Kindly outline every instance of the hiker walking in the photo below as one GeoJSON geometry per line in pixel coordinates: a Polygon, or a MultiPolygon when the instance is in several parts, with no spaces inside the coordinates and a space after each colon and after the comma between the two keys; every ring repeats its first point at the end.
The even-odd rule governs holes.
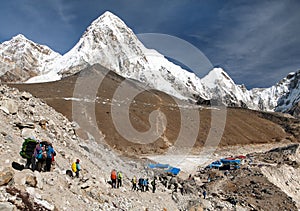
{"type": "MultiPolygon", "coordinates": [[[[56,156],[56,152],[53,150],[52,154],[51,152],[52,156],[51,165],[55,165],[55,158],[54,157],[56,156]]],[[[54,150],[52,143],[50,143],[50,145],[54,150]]]]}
{"type": "Polygon", "coordinates": [[[132,181],[132,190],[134,190],[134,192],[137,188],[137,179],[135,175],[134,178],[133,176],[131,183],[132,181]]]}
{"type": "Polygon", "coordinates": [[[116,188],[117,173],[115,169],[113,169],[111,173],[111,182],[112,188],[116,188]]]}
{"type": "Polygon", "coordinates": [[[36,166],[35,158],[34,154],[37,143],[37,139],[36,141],[35,137],[29,137],[25,139],[22,145],[22,147],[20,153],[21,157],[26,159],[26,163],[24,168],[26,169],[31,167],[32,171],[34,171],[36,166]]]}
{"type": "Polygon", "coordinates": [[[122,177],[123,177],[121,172],[120,170],[117,174],[117,188],[121,187],[122,185],[122,177]]]}
{"type": "Polygon", "coordinates": [[[203,198],[206,199],[206,198],[207,193],[205,189],[203,192],[203,198]]]}
{"type": "Polygon", "coordinates": [[[155,193],[156,189],[156,178],[154,178],[152,182],[151,180],[152,190],[152,192],[155,193]]]}
{"type": "Polygon", "coordinates": [[[53,148],[52,145],[53,144],[48,144],[50,145],[46,146],[46,151],[47,155],[46,160],[46,166],[45,170],[48,172],[50,172],[52,161],[53,157],[57,154],[56,153],[53,148]]]}
{"type": "Polygon", "coordinates": [[[37,164],[35,159],[34,159],[33,165],[35,166],[34,168],[40,172],[42,167],[43,161],[43,153],[42,155],[43,151],[42,146],[40,143],[40,141],[38,141],[38,144],[37,142],[36,147],[34,151],[34,158],[36,158],[37,160],[37,164]]]}
{"type": "Polygon", "coordinates": [[[72,170],[76,175],[77,178],[79,178],[79,173],[81,170],[80,161],[78,158],[75,163],[74,161],[72,164],[72,170]]]}
{"type": "Polygon", "coordinates": [[[144,191],[144,179],[143,178],[139,178],[139,183],[138,181],[139,188],[143,193],[144,191]]]}
{"type": "Polygon", "coordinates": [[[149,191],[149,182],[148,178],[144,180],[144,183],[145,191],[149,191]]]}

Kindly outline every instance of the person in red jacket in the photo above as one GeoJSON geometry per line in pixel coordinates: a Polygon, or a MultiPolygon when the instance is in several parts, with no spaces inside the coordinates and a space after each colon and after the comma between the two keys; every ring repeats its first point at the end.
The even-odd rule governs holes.
{"type": "Polygon", "coordinates": [[[116,188],[117,173],[115,169],[113,169],[111,173],[111,182],[112,188],[116,188]]]}

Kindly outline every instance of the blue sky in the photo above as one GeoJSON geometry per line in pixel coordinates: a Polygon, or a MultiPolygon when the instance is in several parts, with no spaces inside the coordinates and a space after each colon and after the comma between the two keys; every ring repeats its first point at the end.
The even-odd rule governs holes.
{"type": "Polygon", "coordinates": [[[20,33],[35,42],[47,45],[54,50],[63,54],[72,48],[92,21],[108,10],[121,18],[136,34],[143,33],[162,33],[172,35],[189,42],[200,50],[207,56],[214,66],[222,66],[237,84],[245,84],[247,88],[271,86],[290,73],[300,69],[300,1],[294,0],[274,0],[270,1],[262,0],[232,0],[228,1],[222,0],[108,0],[89,0],[85,1],[77,0],[14,0],[12,1],[2,1],[0,9],[0,42],[7,40],[20,33]]]}

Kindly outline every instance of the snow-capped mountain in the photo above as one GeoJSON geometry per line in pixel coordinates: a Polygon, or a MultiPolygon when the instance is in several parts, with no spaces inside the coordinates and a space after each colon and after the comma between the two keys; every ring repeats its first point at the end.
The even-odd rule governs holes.
{"type": "Polygon", "coordinates": [[[221,68],[215,68],[207,74],[201,81],[204,85],[206,92],[209,93],[209,99],[215,99],[219,100],[224,104],[228,106],[233,106],[244,107],[256,110],[269,111],[275,111],[292,113],[294,114],[295,105],[300,101],[300,71],[293,73],[288,74],[288,76],[273,86],[268,88],[255,88],[248,91],[244,85],[236,85],[226,72],[221,68]]]}
{"type": "Polygon", "coordinates": [[[90,65],[98,63],[107,68],[114,71],[123,77],[137,80],[144,83],[153,88],[155,88],[182,99],[186,99],[190,98],[195,94],[201,93],[201,97],[206,97],[201,80],[194,74],[182,69],[181,67],[170,62],[162,55],[156,51],[145,48],[143,44],[138,39],[131,29],[127,27],[125,23],[119,18],[110,12],[106,12],[95,20],[91,24],[84,33],[77,44],[68,52],[51,65],[48,66],[49,72],[47,74],[31,78],[28,83],[48,81],[51,77],[54,81],[61,77],[71,75],[90,65]],[[54,72],[57,75],[53,76],[54,72]]]}
{"type": "Polygon", "coordinates": [[[299,101],[300,103],[300,70],[294,73],[290,73],[287,77],[283,79],[276,85],[277,89],[281,90],[281,95],[279,95],[279,94],[275,97],[280,96],[277,100],[278,103],[276,107],[275,111],[286,112],[296,112],[295,109],[296,109],[299,110],[300,106],[299,101]],[[297,108],[298,105],[298,109],[297,108]]]}
{"type": "Polygon", "coordinates": [[[0,80],[5,81],[22,82],[27,80],[35,76],[43,74],[47,71],[47,65],[57,60],[61,55],[55,52],[46,46],[37,44],[28,39],[20,34],[7,41],[0,44],[0,80]]]}
{"type": "Polygon", "coordinates": [[[210,99],[215,99],[220,101],[224,104],[229,106],[246,107],[253,107],[254,105],[252,104],[250,92],[242,85],[236,85],[235,83],[229,76],[222,68],[215,68],[211,71],[201,80],[205,87],[205,89],[209,96],[207,97],[210,99]]]}
{"type": "Polygon", "coordinates": [[[248,90],[242,85],[237,85],[222,68],[215,68],[202,79],[198,78],[195,74],[187,71],[169,61],[162,55],[154,50],[145,48],[133,32],[120,18],[109,12],[106,12],[91,23],[78,42],[71,50],[62,56],[56,52],[52,51],[49,47],[37,44],[27,39],[23,35],[19,35],[10,40],[0,44],[0,79],[11,81],[23,81],[27,80],[27,83],[43,82],[59,80],[63,77],[76,73],[88,66],[98,63],[107,68],[114,71],[123,77],[137,80],[151,87],[165,92],[181,99],[186,99],[201,102],[213,99],[226,105],[244,107],[257,110],[290,112],[300,100],[299,97],[299,73],[291,73],[284,79],[277,84],[269,88],[248,90]]]}

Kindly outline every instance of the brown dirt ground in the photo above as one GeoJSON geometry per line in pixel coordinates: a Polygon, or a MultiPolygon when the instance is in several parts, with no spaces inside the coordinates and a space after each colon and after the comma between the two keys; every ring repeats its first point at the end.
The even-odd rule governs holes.
{"type": "MultiPolygon", "coordinates": [[[[135,97],[135,102],[130,104],[130,117],[131,123],[135,129],[141,132],[146,132],[150,127],[149,120],[149,115],[153,110],[158,109],[164,113],[167,119],[167,124],[166,129],[162,137],[150,144],[139,144],[131,142],[127,140],[117,132],[112,119],[111,110],[111,104],[121,103],[115,102],[113,96],[116,90],[125,79],[112,72],[108,72],[98,89],[97,98],[94,109],[90,107],[94,105],[89,102],[85,102],[86,113],[91,112],[90,114],[85,114],[91,116],[95,113],[98,129],[105,135],[105,139],[108,144],[114,148],[123,152],[128,155],[156,153],[163,153],[168,147],[168,142],[173,144],[177,138],[181,127],[190,127],[181,124],[180,108],[173,98],[157,90],[144,91],[135,97]]],[[[284,139],[288,139],[294,141],[299,141],[299,121],[296,119],[292,119],[279,114],[265,113],[245,109],[233,108],[227,108],[226,124],[224,132],[219,146],[238,145],[279,142],[284,139]]],[[[106,70],[102,66],[94,65],[84,70],[79,74],[66,78],[60,81],[38,84],[7,84],[10,86],[29,92],[34,96],[42,99],[48,104],[71,120],[73,119],[72,112],[72,101],[64,99],[74,97],[74,88],[79,79],[83,80],[84,88],[88,90],[92,90],[98,82],[99,75],[103,76],[106,70]]],[[[185,102],[180,102],[190,106],[188,109],[195,109],[199,112],[200,118],[200,125],[197,139],[194,145],[195,148],[203,146],[206,141],[207,136],[211,128],[211,118],[212,110],[209,108],[191,108],[192,105],[185,102]]],[[[141,85],[132,81],[126,81],[133,89],[142,91],[141,85]]],[[[216,117],[221,115],[221,111],[213,110],[216,117]]],[[[84,93],[83,97],[89,97],[90,93],[84,93]]],[[[185,136],[185,141],[189,141],[190,137],[185,136]]]]}

